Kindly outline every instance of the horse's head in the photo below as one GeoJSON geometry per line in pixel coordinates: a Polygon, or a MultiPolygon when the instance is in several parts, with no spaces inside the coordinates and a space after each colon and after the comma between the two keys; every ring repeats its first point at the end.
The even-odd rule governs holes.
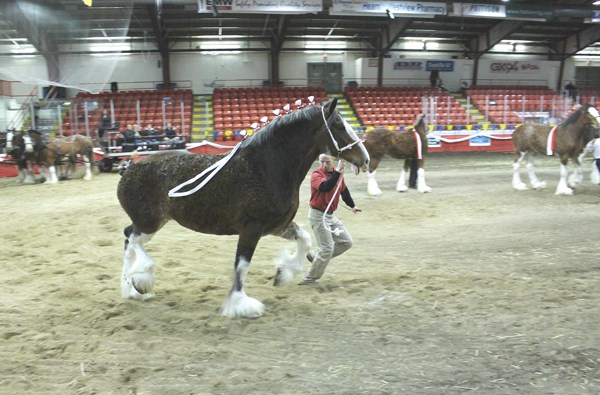
{"type": "Polygon", "coordinates": [[[585,121],[585,125],[596,129],[600,129],[600,114],[596,108],[590,104],[585,104],[579,111],[584,111],[585,121]]]}
{"type": "Polygon", "coordinates": [[[327,145],[331,154],[340,157],[353,165],[356,174],[358,174],[360,169],[367,172],[369,160],[368,152],[352,128],[342,117],[336,109],[337,97],[322,105],[321,111],[329,136],[329,141],[327,145]]]}

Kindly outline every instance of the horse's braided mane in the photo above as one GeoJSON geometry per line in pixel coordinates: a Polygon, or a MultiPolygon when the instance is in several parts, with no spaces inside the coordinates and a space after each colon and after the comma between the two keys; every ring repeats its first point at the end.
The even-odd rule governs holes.
{"type": "Polygon", "coordinates": [[[563,121],[562,125],[565,126],[570,125],[568,124],[574,123],[586,112],[591,105],[590,104],[587,104],[583,105],[576,111],[563,121]]]}
{"type": "Polygon", "coordinates": [[[259,145],[270,139],[278,130],[285,129],[291,126],[297,126],[296,123],[300,121],[311,121],[321,110],[321,105],[310,105],[302,109],[297,110],[282,116],[275,119],[264,127],[255,132],[252,137],[247,140],[247,145],[259,145]]]}

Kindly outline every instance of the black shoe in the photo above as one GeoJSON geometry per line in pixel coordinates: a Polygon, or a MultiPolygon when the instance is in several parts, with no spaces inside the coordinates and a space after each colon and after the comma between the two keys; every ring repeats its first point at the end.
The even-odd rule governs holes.
{"type": "Polygon", "coordinates": [[[307,260],[312,263],[314,258],[311,252],[308,252],[306,256],[307,260]]]}

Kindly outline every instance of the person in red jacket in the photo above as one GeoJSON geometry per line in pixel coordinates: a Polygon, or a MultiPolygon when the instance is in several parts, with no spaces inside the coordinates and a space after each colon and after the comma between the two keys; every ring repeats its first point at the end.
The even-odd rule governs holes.
{"type": "Polygon", "coordinates": [[[307,258],[313,265],[300,284],[310,284],[321,278],[330,260],[335,257],[340,255],[352,247],[352,239],[347,229],[334,213],[338,206],[340,195],[345,203],[350,207],[353,213],[360,211],[356,206],[342,177],[344,170],[344,162],[340,160],[336,169],[333,164],[333,157],[322,153],[319,157],[320,166],[311,175],[310,187],[311,191],[309,214],[309,221],[317,242],[318,247],[314,253],[308,253],[307,258]]]}

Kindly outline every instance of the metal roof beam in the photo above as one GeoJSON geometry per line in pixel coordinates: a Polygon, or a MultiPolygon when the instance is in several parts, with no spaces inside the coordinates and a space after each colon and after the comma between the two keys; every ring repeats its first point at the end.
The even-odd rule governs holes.
{"type": "Polygon", "coordinates": [[[600,26],[594,25],[590,27],[566,38],[566,39],[557,41],[552,44],[552,49],[556,51],[563,59],[574,55],[578,52],[600,40],[600,26]]]}
{"type": "Polygon", "coordinates": [[[481,34],[476,38],[470,41],[470,54],[472,58],[478,57],[488,51],[501,41],[516,31],[524,25],[524,21],[506,20],[497,24],[487,31],[481,34]]]}

